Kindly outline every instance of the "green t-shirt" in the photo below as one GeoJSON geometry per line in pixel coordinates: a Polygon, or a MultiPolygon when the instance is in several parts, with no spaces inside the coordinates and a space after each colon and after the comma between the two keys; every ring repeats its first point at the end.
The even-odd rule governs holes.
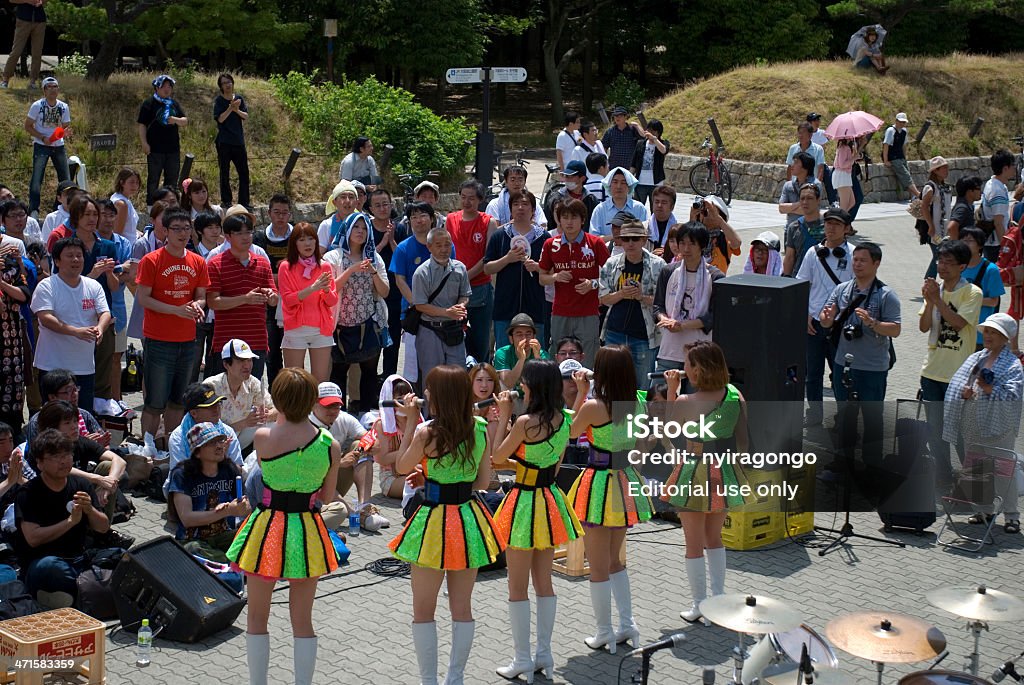
{"type": "MultiPolygon", "coordinates": [[[[516,365],[518,359],[513,346],[509,344],[497,350],[494,357],[494,367],[497,371],[510,370],[516,365]]],[[[547,351],[541,348],[541,359],[546,360],[550,359],[547,351]]],[[[533,351],[529,349],[527,360],[534,358],[533,351]]]]}

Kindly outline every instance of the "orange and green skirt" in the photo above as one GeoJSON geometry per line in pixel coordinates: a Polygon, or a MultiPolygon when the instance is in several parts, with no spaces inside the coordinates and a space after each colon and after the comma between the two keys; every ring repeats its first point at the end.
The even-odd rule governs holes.
{"type": "Polygon", "coordinates": [[[233,567],[248,574],[260,576],[270,579],[299,579],[317,577],[333,572],[338,566],[338,557],[319,512],[290,513],[268,508],[259,508],[249,515],[238,531],[226,555],[233,567]]]}
{"type": "Polygon", "coordinates": [[[583,536],[583,529],[575,512],[567,503],[565,496],[557,485],[532,489],[513,487],[504,498],[495,515],[495,520],[502,545],[519,549],[551,549],[583,536]]]}
{"type": "Polygon", "coordinates": [[[399,534],[389,543],[389,547],[396,558],[421,566],[441,570],[462,570],[486,566],[495,562],[506,546],[501,541],[496,525],[490,514],[477,498],[473,498],[461,504],[424,504],[419,507],[399,534]]]}
{"type": "Polygon", "coordinates": [[[743,466],[724,463],[720,466],[716,463],[708,462],[698,457],[676,465],[666,482],[669,492],[661,497],[661,500],[682,510],[698,512],[720,512],[754,502],[757,498],[752,495],[746,498],[736,493],[738,486],[746,485],[750,482],[743,466]]]}
{"type": "Polygon", "coordinates": [[[653,504],[648,496],[640,494],[633,496],[630,492],[631,482],[636,492],[644,482],[634,467],[630,465],[622,469],[597,469],[589,467],[581,471],[568,494],[568,500],[580,521],[586,525],[613,527],[629,527],[649,520],[653,514],[653,504]]]}

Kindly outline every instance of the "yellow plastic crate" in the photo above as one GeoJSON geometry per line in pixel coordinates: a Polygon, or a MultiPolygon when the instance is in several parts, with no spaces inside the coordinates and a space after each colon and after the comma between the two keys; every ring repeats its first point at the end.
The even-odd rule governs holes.
{"type": "Polygon", "coordinates": [[[784,522],[789,536],[798,536],[812,531],[814,526],[814,511],[804,513],[784,515],[784,522]]]}
{"type": "Polygon", "coordinates": [[[784,532],[782,526],[782,514],[770,511],[754,512],[729,511],[725,520],[722,532],[723,541],[726,548],[736,550],[747,550],[752,549],[776,542],[784,537],[784,532]]]}

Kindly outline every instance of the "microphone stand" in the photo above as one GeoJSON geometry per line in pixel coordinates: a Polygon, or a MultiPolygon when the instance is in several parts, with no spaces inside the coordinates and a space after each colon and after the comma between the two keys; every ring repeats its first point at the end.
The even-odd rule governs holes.
{"type": "Polygon", "coordinates": [[[850,521],[852,484],[854,473],[854,448],[849,428],[855,433],[859,408],[860,395],[852,376],[853,354],[847,353],[840,383],[846,388],[848,397],[840,417],[840,442],[846,464],[847,476],[843,480],[843,497],[844,519],[843,525],[838,529],[815,526],[814,531],[831,533],[837,536],[823,549],[818,552],[819,557],[823,557],[847,542],[850,538],[854,538],[887,544],[905,548],[905,543],[896,540],[857,534],[850,521]]]}

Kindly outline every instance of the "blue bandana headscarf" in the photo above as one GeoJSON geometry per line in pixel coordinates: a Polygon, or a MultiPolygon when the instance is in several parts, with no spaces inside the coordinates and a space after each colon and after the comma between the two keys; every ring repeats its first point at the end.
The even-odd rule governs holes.
{"type": "MultiPolygon", "coordinates": [[[[174,101],[170,98],[163,98],[154,92],[153,98],[165,106],[159,118],[162,124],[168,125],[170,116],[172,117],[174,101]]],[[[152,83],[154,89],[160,88],[164,83],[169,81],[173,87],[175,80],[166,74],[162,74],[154,79],[152,83]]]]}
{"type": "Polygon", "coordinates": [[[344,253],[348,254],[351,259],[356,260],[356,255],[349,254],[351,252],[349,242],[351,232],[357,221],[362,220],[366,227],[367,237],[362,250],[362,256],[357,259],[367,259],[373,260],[375,251],[375,244],[371,218],[367,214],[359,212],[355,212],[350,215],[342,222],[340,248],[344,253]]]}

